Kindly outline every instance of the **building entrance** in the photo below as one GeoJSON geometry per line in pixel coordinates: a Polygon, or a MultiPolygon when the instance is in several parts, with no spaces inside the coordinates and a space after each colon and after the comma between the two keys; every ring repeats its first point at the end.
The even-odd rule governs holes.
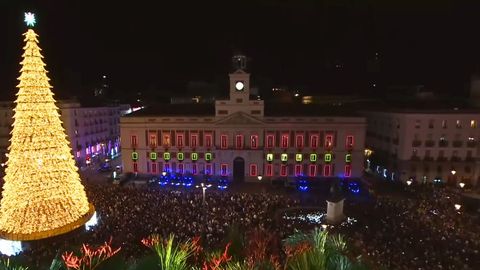
{"type": "Polygon", "coordinates": [[[245,162],[243,158],[239,157],[238,157],[234,159],[233,164],[233,181],[236,182],[242,182],[244,181],[245,173],[245,162]]]}

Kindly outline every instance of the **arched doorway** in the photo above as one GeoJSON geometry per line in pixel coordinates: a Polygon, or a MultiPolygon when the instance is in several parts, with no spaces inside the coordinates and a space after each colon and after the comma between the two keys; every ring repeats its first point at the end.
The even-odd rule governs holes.
{"type": "Polygon", "coordinates": [[[236,182],[242,182],[244,181],[245,171],[245,163],[244,159],[240,157],[236,157],[233,162],[233,181],[236,182]]]}

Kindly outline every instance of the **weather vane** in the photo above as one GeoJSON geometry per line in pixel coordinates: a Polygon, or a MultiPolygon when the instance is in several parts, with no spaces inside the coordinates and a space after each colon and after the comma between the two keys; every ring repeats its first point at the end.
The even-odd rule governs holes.
{"type": "Polygon", "coordinates": [[[25,15],[24,22],[25,22],[27,26],[29,26],[33,27],[35,24],[36,23],[35,14],[30,12],[26,12],[25,15]]]}

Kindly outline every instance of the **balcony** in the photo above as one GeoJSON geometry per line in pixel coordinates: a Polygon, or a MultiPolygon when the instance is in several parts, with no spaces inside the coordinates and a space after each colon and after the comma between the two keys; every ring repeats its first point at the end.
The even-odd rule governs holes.
{"type": "Polygon", "coordinates": [[[451,161],[454,162],[460,162],[461,161],[460,157],[458,157],[454,156],[456,157],[451,157],[451,161]]]}
{"type": "Polygon", "coordinates": [[[452,146],[454,147],[458,147],[456,148],[461,147],[462,147],[463,143],[464,142],[456,140],[452,142],[452,146]]]}
{"type": "Polygon", "coordinates": [[[424,159],[424,161],[432,161],[435,159],[433,157],[429,156],[425,156],[424,159]]]}
{"type": "Polygon", "coordinates": [[[443,162],[441,161],[447,161],[447,158],[442,156],[438,157],[437,156],[437,161],[443,162]]]}
{"type": "Polygon", "coordinates": [[[432,140],[428,140],[425,142],[425,146],[428,147],[434,147],[435,146],[435,142],[432,140]]]}
{"type": "Polygon", "coordinates": [[[476,141],[469,140],[470,141],[467,141],[466,145],[468,146],[466,147],[472,148],[476,147],[477,143],[476,141]]]}
{"type": "Polygon", "coordinates": [[[439,147],[448,147],[448,141],[444,140],[440,140],[439,143],[439,147]]]}
{"type": "Polygon", "coordinates": [[[419,140],[413,140],[412,145],[412,147],[417,147],[421,146],[421,141],[419,140]]]}

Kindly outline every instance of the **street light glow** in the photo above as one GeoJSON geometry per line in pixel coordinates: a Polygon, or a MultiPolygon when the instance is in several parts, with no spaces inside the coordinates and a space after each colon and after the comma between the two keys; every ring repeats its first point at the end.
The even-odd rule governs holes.
{"type": "Polygon", "coordinates": [[[256,177],[258,178],[257,179],[260,181],[261,181],[263,177],[260,175],[256,177]]]}

